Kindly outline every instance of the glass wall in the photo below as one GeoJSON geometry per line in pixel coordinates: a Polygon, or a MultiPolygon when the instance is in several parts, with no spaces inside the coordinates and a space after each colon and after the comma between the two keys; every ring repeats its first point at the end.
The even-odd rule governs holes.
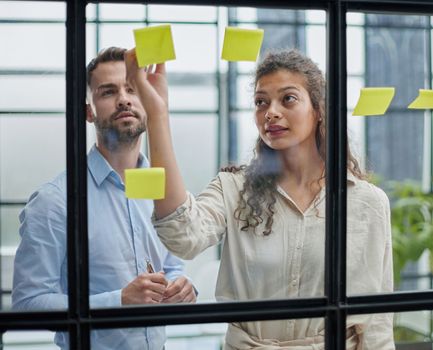
{"type": "MultiPolygon", "coordinates": [[[[255,63],[227,62],[220,59],[225,27],[262,28],[265,32],[261,55],[273,48],[294,47],[307,54],[327,74],[327,23],[326,11],[235,7],[110,4],[88,4],[86,11],[86,63],[102,49],[111,46],[134,47],[132,29],[164,23],[171,23],[177,59],[167,63],[171,125],[175,151],[187,189],[194,195],[199,194],[223,166],[247,164],[251,159],[258,134],[254,120],[253,75],[255,63]]],[[[407,109],[407,105],[417,96],[418,90],[431,88],[431,17],[375,13],[347,13],[347,117],[349,144],[353,154],[370,174],[370,180],[390,198],[392,246],[382,242],[393,258],[394,285],[396,290],[432,290],[433,281],[431,269],[432,214],[431,183],[431,112],[407,109]],[[396,94],[385,116],[364,117],[352,116],[361,87],[395,86],[396,94]]],[[[22,210],[34,191],[63,171],[66,166],[66,90],[65,86],[66,52],[66,4],[61,2],[2,1],[0,5],[0,116],[0,275],[1,309],[10,311],[14,258],[20,239],[20,221],[25,220],[22,210]]],[[[246,270],[257,278],[286,279],[287,289],[270,294],[272,299],[306,297],[302,293],[302,267],[288,271],[282,266],[279,271],[272,270],[278,263],[274,257],[287,253],[300,264],[305,264],[305,255],[298,253],[304,238],[296,236],[294,240],[265,240],[253,243],[250,253],[244,251],[246,270]],[[257,271],[257,262],[261,262],[261,271],[257,271]]],[[[199,292],[198,303],[215,302],[215,287],[224,248],[218,244],[206,250],[192,261],[186,261],[186,272],[199,292]]],[[[382,262],[369,258],[361,246],[378,249],[373,230],[367,232],[355,229],[356,239],[347,231],[348,296],[377,293],[354,281],[357,271],[382,262]]],[[[169,326],[167,349],[220,347],[227,324],[169,326]]],[[[16,349],[39,344],[52,344],[53,332],[8,332],[3,336],[5,348],[16,349]]],[[[325,228],[325,203],[323,195],[313,206],[315,210],[301,218],[297,225],[308,229],[319,215],[325,228]]],[[[398,327],[415,327],[412,316],[397,315],[395,323],[400,343],[413,339],[398,327]]],[[[308,243],[317,245],[316,265],[325,270],[325,229],[319,238],[308,243]]],[[[93,125],[87,124],[87,150],[91,149],[96,140],[93,125]]],[[[317,291],[307,297],[320,297],[326,293],[321,283],[317,291]]],[[[431,330],[423,326],[423,339],[431,339],[431,330]]],[[[294,329],[306,325],[296,320],[287,324],[294,329]]],[[[317,321],[324,330],[324,318],[308,323],[312,328],[317,321]]],[[[430,321],[430,311],[422,311],[422,317],[430,321]]],[[[142,144],[143,155],[148,152],[145,138],[142,144]]],[[[348,216],[349,231],[354,220],[348,216]]],[[[348,209],[354,204],[348,196],[348,209]]],[[[275,226],[283,232],[284,224],[275,226]]],[[[360,222],[370,219],[360,216],[360,222]]]]}

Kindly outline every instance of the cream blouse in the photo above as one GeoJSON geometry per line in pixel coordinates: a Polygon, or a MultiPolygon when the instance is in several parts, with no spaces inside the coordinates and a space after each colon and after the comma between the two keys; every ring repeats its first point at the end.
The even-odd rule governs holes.
{"type": "MultiPolygon", "coordinates": [[[[272,233],[264,237],[264,222],[254,230],[241,231],[241,224],[233,215],[238,204],[239,192],[243,187],[244,172],[234,173],[221,172],[196,199],[189,193],[186,202],[165,218],[153,222],[160,238],[170,251],[182,258],[191,259],[207,248],[223,240],[223,247],[216,289],[216,298],[220,301],[319,297],[324,295],[325,208],[325,187],[321,191],[317,198],[305,212],[300,211],[291,198],[279,187],[277,196],[272,233]]],[[[347,295],[389,292],[393,291],[392,254],[389,201],[385,193],[379,188],[348,173],[347,238],[347,295]]],[[[299,349],[295,347],[278,346],[280,342],[314,339],[321,335],[323,345],[324,318],[311,319],[283,320],[237,323],[229,326],[226,348],[235,349],[259,348],[254,342],[273,343],[277,348],[299,349]]],[[[394,350],[392,315],[386,314],[348,316],[347,327],[354,330],[360,337],[356,349],[394,350]]]]}

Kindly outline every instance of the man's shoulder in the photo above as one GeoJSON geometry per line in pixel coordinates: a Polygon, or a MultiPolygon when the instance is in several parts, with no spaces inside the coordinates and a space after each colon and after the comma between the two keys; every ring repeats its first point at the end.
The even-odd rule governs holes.
{"type": "Polygon", "coordinates": [[[35,191],[31,195],[28,201],[28,205],[29,204],[35,201],[41,201],[46,204],[52,202],[59,204],[63,204],[66,200],[66,172],[62,172],[51,180],[43,184],[35,191]]]}

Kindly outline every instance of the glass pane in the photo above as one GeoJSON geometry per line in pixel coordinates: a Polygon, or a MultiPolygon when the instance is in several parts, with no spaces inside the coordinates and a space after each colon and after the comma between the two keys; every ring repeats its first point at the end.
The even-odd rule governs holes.
{"type": "Polygon", "coordinates": [[[364,59],[365,55],[364,42],[364,32],[363,28],[353,27],[348,27],[347,32],[347,69],[349,74],[364,74],[364,59]]]}
{"type": "Polygon", "coordinates": [[[366,169],[366,148],[365,125],[366,122],[364,118],[357,116],[352,116],[352,111],[349,111],[347,115],[347,120],[348,134],[350,150],[352,154],[358,161],[361,169],[366,169]]]}
{"type": "Polygon", "coordinates": [[[320,69],[324,72],[326,72],[326,55],[323,53],[326,52],[326,30],[325,26],[306,26],[306,51],[309,56],[313,59],[313,61],[317,63],[320,69]]]}
{"type": "Polygon", "coordinates": [[[418,90],[425,87],[427,52],[425,45],[426,41],[426,31],[421,29],[411,29],[387,27],[388,23],[395,25],[398,17],[402,26],[422,22],[424,17],[414,16],[367,15],[367,23],[373,23],[375,27],[367,27],[366,34],[366,85],[371,86],[386,86],[395,87],[395,94],[387,114],[388,118],[367,118],[367,140],[368,148],[367,155],[375,173],[388,180],[398,180],[411,179],[422,182],[423,166],[424,120],[422,111],[408,110],[407,107],[418,90]]]}
{"type": "Polygon", "coordinates": [[[2,1],[0,4],[0,19],[28,19],[65,20],[66,8],[65,4],[61,2],[53,2],[51,1],[47,2],[37,1],[39,2],[25,1],[2,1]]]}
{"type": "Polygon", "coordinates": [[[101,24],[99,28],[100,30],[100,34],[99,38],[100,42],[100,49],[101,49],[113,46],[129,48],[135,47],[133,31],[135,29],[144,27],[145,26],[135,23],[129,24],[101,24]]]}
{"type": "MultiPolygon", "coordinates": [[[[348,294],[379,293],[403,290],[432,289],[430,256],[431,226],[432,201],[429,186],[423,187],[431,182],[429,151],[431,147],[430,132],[423,110],[406,109],[426,82],[427,68],[430,64],[426,46],[427,32],[422,29],[406,28],[412,26],[418,26],[425,22],[425,18],[417,16],[368,15],[366,16],[365,43],[365,85],[369,87],[395,87],[395,95],[384,116],[348,117],[349,127],[361,144],[365,145],[365,158],[362,163],[367,164],[369,186],[355,177],[355,181],[348,181],[347,252],[347,286],[348,294]]],[[[362,84],[361,78],[349,78],[348,83],[348,101],[350,109],[357,102],[362,84]]]]}
{"type": "Polygon", "coordinates": [[[88,21],[93,20],[95,20],[96,16],[96,9],[98,5],[94,4],[87,4],[86,9],[86,17],[88,21]]]}
{"type": "Polygon", "coordinates": [[[250,8],[245,8],[239,7],[233,9],[236,11],[230,11],[230,20],[237,21],[253,22],[257,21],[260,26],[260,21],[268,22],[285,23],[285,24],[292,23],[296,21],[302,21],[304,18],[305,11],[300,10],[282,9],[274,10],[276,9],[262,8],[258,9],[250,8]]]}
{"type": "Polygon", "coordinates": [[[217,110],[218,106],[218,91],[214,76],[196,75],[196,79],[190,74],[178,74],[174,73],[169,76],[169,82],[170,86],[169,93],[170,109],[174,111],[187,111],[189,110],[196,111],[196,110],[213,112],[217,110]],[[176,75],[175,79],[170,79],[170,77],[176,75]],[[205,82],[201,82],[200,80],[206,80],[205,82]],[[192,99],[195,103],[190,103],[192,99]],[[207,79],[200,79],[203,77],[207,79]]]}
{"type": "Polygon", "coordinates": [[[37,24],[23,24],[19,23],[9,24],[5,23],[0,25],[0,45],[2,48],[2,55],[0,55],[0,69],[20,69],[65,70],[65,52],[66,48],[65,43],[65,39],[66,31],[64,23],[59,23],[45,24],[41,23],[37,24]]]}
{"type": "Polygon", "coordinates": [[[148,8],[150,21],[155,21],[174,22],[178,21],[199,22],[212,22],[216,21],[217,17],[217,7],[201,6],[184,6],[162,5],[149,5],[148,8]]]}
{"type": "MultiPolygon", "coordinates": [[[[16,245],[12,247],[3,246],[0,248],[1,258],[1,284],[2,292],[1,309],[8,311],[12,308],[11,294],[13,282],[13,267],[14,259],[15,255],[16,245]]],[[[18,231],[16,231],[17,236],[18,235],[18,231]]]]}
{"type": "Polygon", "coordinates": [[[215,323],[213,324],[201,324],[189,325],[167,326],[166,330],[167,334],[167,341],[165,347],[166,350],[197,350],[201,349],[218,350],[222,349],[224,342],[227,329],[227,324],[223,323],[215,323]]]}
{"type": "Polygon", "coordinates": [[[174,44],[176,51],[176,60],[168,62],[168,72],[191,72],[192,69],[195,73],[200,73],[215,72],[219,58],[219,53],[217,53],[217,30],[215,26],[205,25],[188,25],[174,24],[172,27],[174,44]]]}
{"type": "MultiPolygon", "coordinates": [[[[378,314],[356,315],[351,315],[347,317],[346,324],[347,329],[346,333],[347,337],[346,349],[356,349],[355,344],[363,344],[363,346],[371,346],[372,349],[395,349],[394,345],[393,328],[393,314],[387,314],[382,313],[378,314]],[[347,346],[350,342],[351,347],[347,346]]],[[[414,350],[419,348],[413,348],[414,350]]]]}
{"type": "Polygon", "coordinates": [[[416,27],[421,26],[427,26],[429,22],[430,18],[429,16],[418,16],[398,15],[400,14],[394,15],[372,14],[368,14],[366,17],[366,23],[367,25],[391,26],[412,26],[416,27]]]}
{"type": "Polygon", "coordinates": [[[105,20],[119,20],[144,21],[146,14],[146,8],[144,5],[126,4],[99,4],[99,10],[100,20],[104,21],[105,20]]]}
{"type": "Polygon", "coordinates": [[[306,21],[308,24],[312,24],[312,23],[316,24],[316,23],[320,24],[324,24],[326,21],[326,12],[317,10],[308,10],[305,15],[306,17],[306,21]]]}
{"type": "Polygon", "coordinates": [[[5,200],[27,200],[32,192],[36,190],[39,186],[48,181],[65,168],[66,153],[65,124],[65,117],[53,116],[25,115],[2,115],[0,119],[0,158],[1,162],[0,175],[2,180],[0,184],[1,188],[0,196],[5,200]]]}
{"type": "Polygon", "coordinates": [[[257,9],[255,8],[243,7],[239,7],[237,8],[236,9],[236,19],[241,22],[253,22],[257,21],[257,9]]]}
{"type": "Polygon", "coordinates": [[[0,93],[3,97],[0,101],[0,109],[8,111],[63,111],[65,108],[65,79],[64,75],[54,76],[56,75],[41,75],[37,76],[27,75],[9,75],[4,76],[0,76],[0,93]]]}
{"type": "Polygon", "coordinates": [[[237,103],[236,108],[242,108],[252,110],[254,106],[253,99],[254,92],[253,85],[254,81],[251,75],[239,75],[237,81],[236,101],[237,103]]]}
{"type": "Polygon", "coordinates": [[[253,112],[240,112],[234,114],[233,123],[236,123],[235,129],[237,132],[236,136],[237,144],[237,152],[236,156],[240,164],[244,164],[249,162],[253,156],[253,151],[255,144],[257,140],[258,134],[254,119],[253,112]]]}
{"type": "Polygon", "coordinates": [[[431,350],[433,342],[432,335],[432,310],[421,310],[423,311],[403,312],[394,314],[394,336],[396,348],[399,350],[431,350]]]}
{"type": "Polygon", "coordinates": [[[361,13],[347,13],[346,20],[348,25],[363,25],[365,21],[365,14],[361,13]]]}
{"type": "Polygon", "coordinates": [[[174,147],[180,168],[187,187],[192,193],[196,194],[200,193],[214,176],[216,171],[217,159],[217,116],[213,115],[199,115],[195,116],[177,115],[171,118],[174,147]],[[193,149],[194,157],[190,157],[193,149]]]}
{"type": "MultiPolygon", "coordinates": [[[[9,252],[7,249],[13,249],[19,244],[20,238],[18,233],[19,229],[19,221],[18,216],[24,205],[20,204],[15,205],[2,205],[0,208],[0,227],[1,237],[0,239],[1,247],[6,249],[6,251],[9,252]]],[[[4,267],[4,265],[1,266],[4,267]]]]}
{"type": "MultiPolygon", "coordinates": [[[[251,347],[260,344],[265,348],[271,344],[281,344],[287,347],[298,346],[324,348],[324,319],[319,318],[311,319],[285,320],[273,321],[245,322],[229,324],[225,323],[218,323],[183,325],[169,326],[165,327],[166,340],[165,345],[165,350],[218,350],[230,346],[237,349],[246,344],[251,347]]],[[[92,349],[96,349],[106,342],[115,348],[127,348],[129,343],[134,344],[147,342],[150,348],[161,348],[164,343],[161,339],[161,334],[164,334],[164,329],[160,327],[150,327],[146,329],[147,339],[145,337],[143,328],[110,329],[92,331],[92,349]]],[[[351,334],[347,344],[357,344],[357,339],[351,334]]]]}
{"type": "MultiPolygon", "coordinates": [[[[361,88],[365,87],[364,77],[349,77],[347,80],[347,106],[348,110],[352,113],[358,101],[360,96],[361,88]]],[[[357,117],[359,116],[355,116],[359,119],[363,119],[357,117]]]]}
{"type": "Polygon", "coordinates": [[[60,348],[57,345],[59,344],[55,342],[54,336],[56,335],[52,332],[46,331],[8,331],[3,334],[3,350],[55,350],[60,348]]]}
{"type": "MultiPolygon", "coordinates": [[[[96,46],[98,41],[97,38],[97,25],[93,24],[87,23],[86,28],[86,62],[90,62],[90,61],[97,53],[97,48],[96,46]]],[[[87,20],[89,20],[88,17],[87,20]]]]}

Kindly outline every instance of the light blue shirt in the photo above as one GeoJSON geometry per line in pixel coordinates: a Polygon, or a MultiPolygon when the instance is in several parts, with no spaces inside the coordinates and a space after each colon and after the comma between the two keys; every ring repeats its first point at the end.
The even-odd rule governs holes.
{"type": "MultiPolygon", "coordinates": [[[[90,308],[121,307],[121,290],[138,275],[146,272],[146,258],[151,261],[156,271],[164,271],[167,279],[174,280],[183,274],[183,262],[169,253],[159,240],[151,222],[154,203],[150,200],[132,200],[125,197],[125,188],[122,180],[94,145],[88,155],[88,215],[90,308]]],[[[66,173],[64,172],[32,194],[26,206],[19,215],[21,242],[16,253],[12,297],[12,302],[14,310],[43,310],[66,309],[68,305],[67,288],[66,191],[66,173]]],[[[164,327],[139,328],[91,331],[92,349],[104,350],[109,349],[162,349],[166,338],[164,327]]],[[[55,343],[63,349],[68,349],[68,339],[66,333],[56,333],[55,343]]],[[[149,162],[141,155],[138,167],[147,167],[149,162]]]]}

